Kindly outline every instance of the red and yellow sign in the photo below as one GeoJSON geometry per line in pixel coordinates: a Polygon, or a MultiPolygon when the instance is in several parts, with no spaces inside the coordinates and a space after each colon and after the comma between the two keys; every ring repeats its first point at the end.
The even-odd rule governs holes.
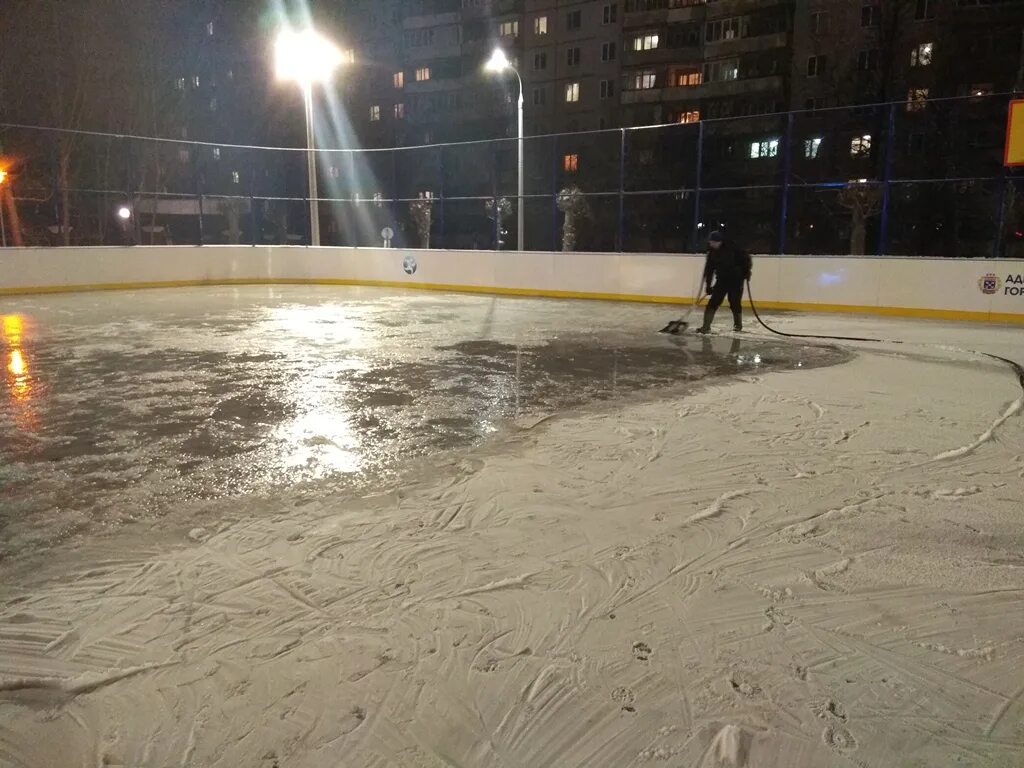
{"type": "Polygon", "coordinates": [[[1009,108],[1004,164],[1008,166],[1024,166],[1024,99],[1010,101],[1009,108]]]}

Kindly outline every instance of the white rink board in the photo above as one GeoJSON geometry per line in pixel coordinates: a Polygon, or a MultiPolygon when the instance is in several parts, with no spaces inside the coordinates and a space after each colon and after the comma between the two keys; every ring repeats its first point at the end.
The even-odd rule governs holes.
{"type": "MultiPolygon", "coordinates": [[[[703,266],[703,255],[412,250],[286,246],[162,246],[126,248],[83,248],[7,249],[0,252],[0,294],[204,284],[298,282],[350,283],[420,288],[645,301],[691,301],[703,266]],[[405,273],[405,258],[415,259],[415,273],[405,273]]],[[[768,307],[1024,322],[1024,261],[915,258],[755,256],[753,288],[756,301],[768,307]]]]}

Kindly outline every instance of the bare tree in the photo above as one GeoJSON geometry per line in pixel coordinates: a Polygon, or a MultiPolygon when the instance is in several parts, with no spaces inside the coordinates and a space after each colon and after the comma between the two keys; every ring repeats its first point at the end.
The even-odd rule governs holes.
{"type": "Polygon", "coordinates": [[[882,202],[882,189],[880,185],[863,182],[850,182],[839,194],[838,198],[839,204],[851,213],[850,255],[864,255],[866,251],[866,244],[867,226],[870,219],[878,215],[881,210],[882,202]]]}
{"type": "Polygon", "coordinates": [[[420,243],[420,247],[426,249],[430,248],[430,240],[432,224],[432,218],[433,198],[423,196],[418,199],[410,203],[409,209],[420,243]]]}
{"type": "Polygon", "coordinates": [[[558,208],[564,215],[562,231],[562,248],[564,252],[575,251],[578,243],[579,227],[583,220],[590,215],[590,207],[584,194],[578,186],[574,185],[563,189],[558,193],[557,202],[558,208]]]}

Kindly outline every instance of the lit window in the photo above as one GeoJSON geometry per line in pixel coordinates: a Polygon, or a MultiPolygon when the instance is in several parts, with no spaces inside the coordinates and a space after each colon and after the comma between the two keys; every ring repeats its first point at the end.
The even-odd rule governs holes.
{"type": "Polygon", "coordinates": [[[927,100],[929,96],[929,88],[913,88],[908,91],[907,104],[907,112],[919,111],[925,108],[927,100]]]}
{"type": "Polygon", "coordinates": [[[754,159],[772,157],[778,156],[779,139],[768,139],[766,140],[752,142],[750,146],[750,158],[754,159]]]}
{"type": "Polygon", "coordinates": [[[617,3],[604,5],[603,12],[603,24],[611,24],[617,22],[617,13],[618,7],[617,3]]]}
{"type": "Polygon", "coordinates": [[[218,146],[212,149],[212,155],[215,160],[220,160],[221,156],[221,150],[218,146]]]}
{"type": "Polygon", "coordinates": [[[656,73],[652,70],[644,70],[634,74],[633,81],[633,88],[637,90],[645,90],[655,88],[656,84],[656,73]]]}
{"type": "Polygon", "coordinates": [[[602,80],[600,86],[601,98],[606,99],[614,97],[615,92],[614,81],[608,80],[602,80]]]}
{"type": "Polygon", "coordinates": [[[702,72],[674,72],[672,83],[674,87],[688,87],[697,86],[702,83],[702,72]]]}
{"type": "Polygon", "coordinates": [[[340,167],[331,165],[329,169],[329,176],[336,179],[340,177],[340,167]]]}
{"type": "Polygon", "coordinates": [[[499,37],[516,37],[519,33],[519,24],[518,20],[501,22],[499,25],[499,37]]]}
{"type": "Polygon", "coordinates": [[[232,182],[236,185],[240,183],[240,173],[237,171],[233,171],[232,174],[232,182]]]}
{"type": "Polygon", "coordinates": [[[416,69],[415,74],[415,80],[418,82],[426,81],[430,80],[431,76],[431,71],[429,67],[421,67],[416,69]]]}
{"type": "Polygon", "coordinates": [[[381,192],[375,192],[373,195],[373,199],[374,203],[378,208],[382,206],[383,200],[383,196],[381,192]]]}
{"type": "Polygon", "coordinates": [[[217,97],[212,97],[209,103],[209,107],[210,111],[216,111],[218,106],[217,97]]]}
{"type": "Polygon", "coordinates": [[[175,86],[177,90],[184,90],[186,86],[186,78],[182,77],[176,80],[175,86]]]}
{"type": "Polygon", "coordinates": [[[807,61],[807,68],[806,72],[808,77],[816,77],[823,73],[825,67],[826,59],[825,55],[816,55],[814,56],[810,56],[807,61]]]}
{"type": "Polygon", "coordinates": [[[372,105],[370,108],[370,121],[379,121],[381,118],[381,109],[379,105],[372,105]]]}
{"type": "Polygon", "coordinates": [[[632,49],[635,51],[647,51],[659,48],[659,35],[655,33],[638,36],[632,39],[632,49]]]}
{"type": "Polygon", "coordinates": [[[804,140],[804,157],[810,159],[815,159],[819,156],[820,148],[823,140],[820,136],[804,140]]]}
{"type": "Polygon", "coordinates": [[[613,61],[616,59],[617,51],[617,46],[615,42],[607,42],[602,44],[602,61],[613,61]]]}
{"type": "Polygon", "coordinates": [[[932,61],[933,47],[933,43],[927,42],[916,46],[911,53],[911,67],[922,67],[931,65],[932,61]]]}
{"type": "Polygon", "coordinates": [[[864,135],[855,137],[851,140],[850,153],[852,157],[866,157],[870,156],[872,144],[872,137],[869,133],[864,135]]]}
{"type": "Polygon", "coordinates": [[[579,162],[579,158],[578,154],[567,154],[563,156],[563,170],[568,173],[574,173],[578,171],[579,162]]]}
{"type": "Polygon", "coordinates": [[[548,16],[541,16],[534,19],[534,33],[537,35],[546,35],[548,32],[548,16]]]}
{"type": "Polygon", "coordinates": [[[542,70],[546,69],[547,65],[547,55],[545,51],[541,53],[535,53],[534,59],[533,66],[535,70],[542,70]]]}
{"type": "Polygon", "coordinates": [[[394,117],[397,119],[405,119],[405,108],[404,103],[396,103],[394,106],[394,117]]]}
{"type": "Polygon", "coordinates": [[[200,87],[200,82],[201,84],[200,78],[198,75],[194,75],[192,79],[192,83],[193,87],[197,88],[200,87]]]}
{"type": "Polygon", "coordinates": [[[393,87],[396,89],[400,89],[404,87],[404,72],[396,72],[393,76],[393,87]]]}
{"type": "Polygon", "coordinates": [[[565,101],[568,103],[572,103],[579,102],[580,98],[580,84],[577,82],[565,84],[565,101]]]}
{"type": "Polygon", "coordinates": [[[685,110],[680,112],[679,111],[676,122],[684,124],[699,122],[700,120],[700,110],[685,110]]]}
{"type": "Polygon", "coordinates": [[[206,31],[208,36],[213,36],[214,32],[214,24],[211,20],[206,26],[206,31]]]}
{"type": "Polygon", "coordinates": [[[341,63],[348,64],[353,64],[355,61],[355,53],[354,49],[345,49],[341,51],[340,57],[341,63]]]}

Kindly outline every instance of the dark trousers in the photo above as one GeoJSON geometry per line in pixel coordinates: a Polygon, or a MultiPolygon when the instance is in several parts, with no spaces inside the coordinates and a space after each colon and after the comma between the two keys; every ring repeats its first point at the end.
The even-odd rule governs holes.
{"type": "Polygon", "coordinates": [[[742,327],[742,309],[741,305],[744,287],[744,283],[742,279],[728,281],[718,280],[712,289],[704,317],[704,328],[709,328],[718,309],[727,297],[733,317],[735,326],[742,327]]]}

